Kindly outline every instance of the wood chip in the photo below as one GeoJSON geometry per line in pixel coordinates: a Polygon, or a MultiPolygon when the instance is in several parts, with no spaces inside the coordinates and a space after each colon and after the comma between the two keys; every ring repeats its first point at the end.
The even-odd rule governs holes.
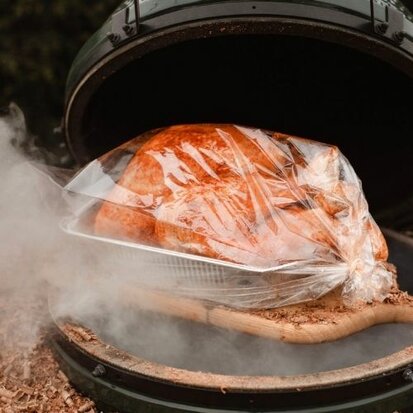
{"type": "Polygon", "coordinates": [[[31,367],[30,362],[26,359],[23,365],[23,380],[25,381],[29,381],[31,377],[31,367]]]}
{"type": "Polygon", "coordinates": [[[3,372],[5,376],[8,376],[10,372],[11,372],[13,368],[13,364],[14,360],[13,361],[9,363],[6,367],[3,372]]]}
{"type": "Polygon", "coordinates": [[[85,329],[79,326],[75,326],[77,327],[72,327],[73,330],[80,335],[83,339],[83,340],[87,341],[91,341],[93,338],[85,329]]]}
{"type": "Polygon", "coordinates": [[[4,388],[0,388],[0,397],[3,397],[7,399],[12,399],[14,396],[14,392],[12,392],[4,388]]]}
{"type": "Polygon", "coordinates": [[[70,407],[74,406],[73,405],[73,401],[71,397],[70,393],[64,390],[61,392],[64,402],[70,407]]]}
{"type": "Polygon", "coordinates": [[[35,391],[34,389],[26,386],[23,386],[18,390],[28,395],[33,395],[35,391]]]}
{"type": "Polygon", "coordinates": [[[86,413],[93,409],[94,405],[94,402],[92,401],[90,401],[86,403],[85,404],[78,408],[78,413],[86,413]]]}
{"type": "Polygon", "coordinates": [[[60,370],[59,370],[57,374],[58,377],[62,382],[67,383],[69,382],[69,380],[67,376],[60,370]]]}

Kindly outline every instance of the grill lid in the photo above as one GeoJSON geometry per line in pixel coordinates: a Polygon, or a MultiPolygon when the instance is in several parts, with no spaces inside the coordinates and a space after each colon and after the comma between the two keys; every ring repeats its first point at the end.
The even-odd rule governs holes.
{"type": "Polygon", "coordinates": [[[252,19],[259,16],[268,16],[301,19],[306,19],[309,26],[324,23],[338,25],[359,31],[367,36],[383,40],[408,54],[407,58],[413,59],[413,14],[398,0],[318,0],[288,1],[272,0],[260,1],[238,0],[231,1],[213,0],[165,0],[161,2],[153,0],[126,0],[120,5],[103,25],[89,40],[80,51],[73,65],[67,81],[66,97],[68,101],[73,90],[82,78],[101,58],[139,37],[143,37],[158,30],[191,22],[201,22],[202,20],[244,16],[252,19]]]}
{"type": "Polygon", "coordinates": [[[362,181],[373,212],[393,205],[408,196],[402,185],[395,185],[400,178],[405,182],[413,180],[411,133],[413,105],[413,29],[412,16],[399,2],[363,0],[285,1],[160,1],[146,0],[140,2],[138,31],[135,22],[135,0],[130,0],[122,4],[83,48],[74,63],[68,79],[64,120],[66,139],[75,158],[82,164],[92,159],[145,131],[178,123],[232,123],[255,126],[337,144],[355,167],[362,181]],[[397,160],[397,169],[390,164],[397,160]],[[397,136],[398,146],[392,143],[397,136]]]}

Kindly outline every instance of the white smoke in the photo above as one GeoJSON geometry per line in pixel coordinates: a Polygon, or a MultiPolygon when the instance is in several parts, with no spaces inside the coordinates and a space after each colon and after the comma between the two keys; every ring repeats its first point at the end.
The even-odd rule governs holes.
{"type": "MultiPolygon", "coordinates": [[[[413,330],[410,326],[389,326],[379,327],[336,343],[314,346],[290,345],[211,328],[196,324],[138,312],[122,306],[122,292],[129,280],[105,271],[112,259],[106,248],[102,254],[99,248],[64,234],[58,225],[66,212],[59,186],[41,172],[27,161],[34,158],[38,163],[50,156],[34,146],[34,138],[27,134],[24,115],[16,105],[11,105],[7,114],[0,119],[0,318],[15,320],[0,339],[0,349],[15,347],[27,352],[38,343],[41,329],[50,323],[48,307],[48,292],[52,291],[54,316],[71,317],[81,321],[111,343],[142,357],[178,367],[232,374],[296,374],[347,366],[376,358],[401,349],[412,342],[413,330]]],[[[153,274],[140,266],[138,276],[150,278],[153,274]]]]}

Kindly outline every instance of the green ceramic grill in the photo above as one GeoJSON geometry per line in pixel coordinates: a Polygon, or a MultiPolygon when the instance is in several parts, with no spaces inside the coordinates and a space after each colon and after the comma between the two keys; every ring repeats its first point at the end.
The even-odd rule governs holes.
{"type": "MultiPolygon", "coordinates": [[[[75,60],[67,81],[64,126],[65,135],[71,152],[81,165],[145,131],[179,123],[221,122],[255,126],[337,144],[357,170],[373,212],[400,203],[411,193],[413,148],[411,137],[413,126],[413,17],[399,0],[290,0],[220,0],[130,0],[122,3],[84,46],[75,60]]],[[[196,362],[185,374],[181,370],[135,357],[100,343],[82,347],[70,341],[60,328],[54,342],[64,370],[78,386],[102,404],[123,412],[205,412],[246,411],[279,412],[391,412],[413,406],[413,357],[409,348],[372,362],[343,369],[298,376],[294,375],[258,377],[222,376],[197,371],[196,362]]],[[[402,287],[413,292],[411,272],[413,243],[399,234],[387,233],[393,262],[398,265],[402,287]]]]}

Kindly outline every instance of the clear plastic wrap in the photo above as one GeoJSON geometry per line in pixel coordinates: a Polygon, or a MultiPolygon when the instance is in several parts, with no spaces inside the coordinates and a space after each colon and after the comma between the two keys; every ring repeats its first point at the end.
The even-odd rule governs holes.
{"type": "Polygon", "coordinates": [[[270,308],[316,299],[341,285],[346,302],[383,300],[392,286],[394,276],[387,269],[388,252],[384,238],[369,212],[359,179],[348,161],[335,146],[261,130],[231,125],[204,125],[175,126],[147,133],[128,142],[87,165],[65,187],[74,215],[63,223],[66,231],[96,241],[104,241],[105,247],[118,251],[111,270],[154,288],[166,289],[172,293],[209,300],[239,308],[270,308]]]}

